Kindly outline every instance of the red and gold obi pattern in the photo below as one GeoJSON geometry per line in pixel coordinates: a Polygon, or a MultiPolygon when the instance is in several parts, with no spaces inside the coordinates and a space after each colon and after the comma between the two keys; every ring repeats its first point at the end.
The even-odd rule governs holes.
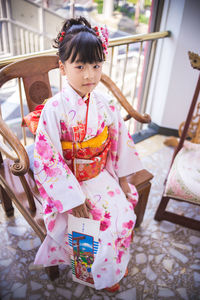
{"type": "Polygon", "coordinates": [[[97,136],[87,141],[77,142],[61,141],[63,151],[63,155],[69,167],[72,171],[76,177],[78,181],[84,181],[92,178],[97,176],[104,168],[106,163],[107,156],[111,145],[110,137],[108,131],[108,127],[105,127],[103,131],[97,136]]]}

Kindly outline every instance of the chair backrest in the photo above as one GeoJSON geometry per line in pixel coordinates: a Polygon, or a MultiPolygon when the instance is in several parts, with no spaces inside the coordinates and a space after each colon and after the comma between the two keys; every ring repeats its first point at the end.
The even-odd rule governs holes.
{"type": "MultiPolygon", "coordinates": [[[[187,138],[193,143],[195,143],[200,144],[200,102],[198,102],[196,108],[195,112],[192,117],[189,128],[188,127],[187,138]]],[[[183,129],[185,125],[185,121],[180,124],[178,132],[179,133],[179,137],[181,137],[183,130],[183,129]]]]}
{"type": "MultiPolygon", "coordinates": [[[[41,104],[44,100],[52,96],[52,93],[49,78],[49,71],[56,69],[59,67],[57,55],[50,55],[46,56],[37,56],[21,60],[11,64],[5,67],[0,70],[0,87],[8,81],[15,78],[18,78],[19,86],[22,78],[25,93],[26,97],[27,104],[29,111],[33,111],[37,105],[41,104]]],[[[111,92],[128,113],[127,117],[124,119],[128,120],[131,116],[138,121],[144,123],[149,123],[151,120],[150,116],[146,114],[142,115],[135,110],[126,99],[120,90],[110,78],[106,75],[102,73],[101,81],[111,92]]],[[[26,145],[26,132],[23,127],[24,143],[26,145]]],[[[21,92],[20,93],[20,106],[23,107],[21,92]]],[[[21,109],[22,119],[23,117],[23,109],[21,109]]],[[[4,133],[4,137],[6,140],[6,136],[4,133]]]]}
{"type": "MultiPolygon", "coordinates": [[[[33,111],[36,106],[41,103],[46,99],[52,96],[48,73],[50,70],[55,69],[59,67],[58,62],[58,56],[54,55],[49,55],[47,56],[38,56],[25,59],[18,61],[7,66],[0,70],[0,87],[6,82],[14,78],[22,78],[24,86],[27,102],[30,111],[33,111]]],[[[129,114],[131,116],[125,118],[128,119],[131,117],[142,123],[148,123],[151,121],[150,116],[146,114],[142,115],[135,110],[126,99],[120,90],[110,78],[106,74],[102,74],[101,81],[112,93],[129,114]]]]}
{"type": "MultiPolygon", "coordinates": [[[[177,154],[183,146],[184,142],[188,135],[188,131],[192,121],[194,114],[195,107],[197,106],[197,103],[200,92],[200,73],[198,79],[194,93],[189,110],[187,116],[180,138],[178,145],[174,152],[171,164],[172,165],[175,158],[177,154]]],[[[200,70],[200,56],[197,55],[197,54],[190,52],[188,52],[190,61],[193,68],[199,70],[200,70]]],[[[197,136],[199,135],[199,123],[197,127],[198,133],[197,131],[197,136]]],[[[199,139],[197,137],[196,140],[198,143],[199,139]]],[[[200,123],[200,118],[199,121],[200,123]]]]}
{"type": "Polygon", "coordinates": [[[28,106],[29,110],[33,111],[37,105],[42,103],[46,99],[52,96],[48,73],[50,70],[58,68],[58,57],[54,55],[50,56],[39,56],[33,57],[16,62],[9,65],[0,70],[0,87],[5,83],[10,80],[16,78],[22,78],[28,106]]]}

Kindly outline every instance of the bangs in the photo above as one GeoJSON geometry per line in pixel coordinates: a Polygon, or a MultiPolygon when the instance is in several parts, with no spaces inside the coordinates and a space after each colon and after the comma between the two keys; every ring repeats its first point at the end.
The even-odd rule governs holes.
{"type": "Polygon", "coordinates": [[[66,52],[67,52],[66,59],[70,59],[70,63],[72,63],[75,61],[84,63],[89,63],[91,64],[97,62],[101,62],[105,60],[105,56],[104,54],[102,45],[100,40],[94,35],[89,32],[82,32],[79,34],[75,35],[70,44],[66,52]]]}

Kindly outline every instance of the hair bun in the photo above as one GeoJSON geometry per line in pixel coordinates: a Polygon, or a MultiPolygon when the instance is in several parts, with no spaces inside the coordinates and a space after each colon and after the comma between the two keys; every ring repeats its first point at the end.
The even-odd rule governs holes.
{"type": "Polygon", "coordinates": [[[83,17],[79,16],[81,17],[76,18],[72,18],[67,20],[66,21],[63,26],[63,30],[67,31],[74,25],[79,25],[88,26],[86,27],[91,28],[91,26],[89,22],[83,17]]]}
{"type": "Polygon", "coordinates": [[[73,29],[80,31],[80,28],[78,28],[78,27],[83,27],[81,26],[85,27],[85,26],[89,29],[87,30],[91,30],[91,26],[89,22],[83,17],[79,17],[75,18],[67,19],[64,23],[61,30],[58,34],[56,38],[55,40],[54,38],[54,43],[53,47],[55,48],[59,48],[61,43],[62,43],[67,32],[68,35],[68,31],[70,34],[70,30],[73,26],[73,29]],[[77,26],[77,28],[75,27],[77,26]]]}

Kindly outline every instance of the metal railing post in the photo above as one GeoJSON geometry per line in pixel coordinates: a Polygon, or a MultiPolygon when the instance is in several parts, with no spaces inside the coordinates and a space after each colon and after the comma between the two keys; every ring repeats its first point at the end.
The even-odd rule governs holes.
{"type": "Polygon", "coordinates": [[[45,49],[44,46],[44,10],[42,5],[40,8],[39,6],[38,12],[39,28],[40,36],[39,41],[40,39],[39,46],[39,50],[41,51],[45,49]]]}

